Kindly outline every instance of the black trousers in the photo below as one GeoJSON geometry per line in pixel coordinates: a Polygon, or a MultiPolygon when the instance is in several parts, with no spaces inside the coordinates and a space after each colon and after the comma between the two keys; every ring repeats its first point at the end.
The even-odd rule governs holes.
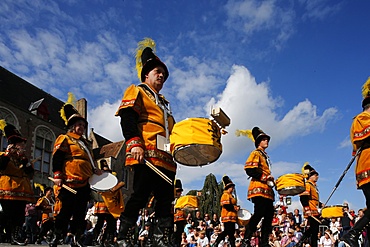
{"type": "Polygon", "coordinates": [[[303,238],[310,238],[310,246],[313,247],[317,247],[318,245],[318,235],[320,223],[313,218],[311,217],[309,217],[308,220],[309,227],[304,233],[302,237],[303,238]]]}
{"type": "Polygon", "coordinates": [[[7,237],[10,237],[10,233],[15,230],[15,227],[22,227],[22,226],[25,221],[25,207],[27,202],[26,201],[16,200],[0,200],[0,203],[2,207],[5,220],[5,222],[0,223],[3,224],[7,234],[7,237]]]}
{"type": "Polygon", "coordinates": [[[225,239],[226,236],[228,236],[228,238],[229,242],[232,247],[235,247],[235,235],[234,237],[235,231],[235,226],[236,222],[225,222],[223,223],[224,227],[224,231],[219,234],[216,240],[216,243],[220,243],[220,241],[225,239]]]}
{"type": "MultiPolygon", "coordinates": [[[[133,189],[134,191],[127,203],[124,211],[121,215],[121,223],[122,221],[122,216],[124,221],[132,223],[136,222],[138,216],[139,210],[145,207],[149,197],[152,192],[156,201],[154,209],[155,209],[156,218],[166,218],[171,217],[173,222],[172,202],[174,199],[174,187],[167,182],[160,176],[145,164],[139,164],[133,166],[134,172],[134,178],[133,189]]],[[[174,182],[175,172],[169,171],[160,167],[156,167],[161,171],[174,182]]]]}
{"type": "Polygon", "coordinates": [[[249,222],[248,226],[250,230],[252,233],[256,231],[257,230],[257,226],[261,219],[264,217],[261,228],[261,242],[264,243],[268,243],[268,238],[270,233],[272,233],[272,222],[274,213],[274,209],[273,200],[264,197],[259,196],[257,197],[252,198],[252,202],[254,203],[254,212],[249,222]]]}
{"type": "Polygon", "coordinates": [[[104,224],[104,221],[106,221],[106,228],[103,236],[103,240],[106,239],[107,234],[113,234],[115,233],[116,225],[116,220],[111,213],[100,213],[98,214],[97,215],[97,222],[95,226],[93,231],[95,236],[94,237],[94,238],[98,236],[101,231],[104,224]]]}
{"type": "Polygon", "coordinates": [[[87,204],[90,198],[90,185],[88,184],[81,188],[74,189],[78,192],[75,194],[63,188],[62,188],[58,196],[62,203],[61,209],[59,213],[56,217],[55,224],[55,232],[67,234],[68,224],[70,224],[69,232],[75,235],[75,234],[82,235],[86,228],[86,224],[85,217],[87,208],[87,204]],[[72,216],[72,220],[70,220],[72,216]]]}

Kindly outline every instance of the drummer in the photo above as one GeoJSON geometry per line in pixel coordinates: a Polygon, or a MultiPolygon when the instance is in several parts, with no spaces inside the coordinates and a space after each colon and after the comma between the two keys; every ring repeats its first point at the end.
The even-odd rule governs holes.
{"type": "Polygon", "coordinates": [[[153,49],[156,43],[151,39],[147,38],[138,43],[136,58],[138,74],[141,84],[137,85],[130,85],[125,92],[116,115],[121,118],[121,124],[122,132],[126,142],[126,149],[127,153],[125,165],[131,167],[134,171],[134,180],[133,193],[126,204],[125,209],[120,218],[121,223],[118,238],[118,246],[131,246],[130,241],[139,210],[144,207],[152,191],[156,199],[155,212],[158,222],[159,233],[154,235],[154,242],[161,246],[172,246],[170,239],[174,226],[172,203],[174,199],[174,186],[165,180],[161,176],[166,175],[172,182],[175,178],[177,165],[163,143],[169,144],[169,135],[173,129],[174,119],[169,107],[169,103],[160,92],[169,75],[168,67],[154,54],[153,49]],[[157,169],[156,172],[149,167],[146,162],[150,162],[157,169]]]}
{"type": "Polygon", "coordinates": [[[182,184],[180,179],[176,179],[175,182],[175,191],[174,210],[174,231],[173,238],[174,246],[176,247],[180,247],[181,243],[181,237],[185,227],[186,223],[186,219],[184,211],[180,208],[175,207],[177,199],[181,197],[183,191],[182,184]]]}
{"type": "Polygon", "coordinates": [[[305,182],[306,190],[300,194],[300,201],[303,207],[304,213],[304,217],[307,218],[309,227],[304,233],[302,237],[296,246],[299,247],[303,246],[304,241],[308,238],[310,238],[310,247],[317,247],[319,227],[320,223],[318,219],[319,215],[319,211],[318,208],[322,208],[324,206],[319,200],[319,196],[317,186],[316,184],[318,180],[319,176],[318,172],[311,166],[306,162],[302,168],[303,174],[306,178],[306,184],[305,182]]]}
{"type": "Polygon", "coordinates": [[[272,223],[274,212],[274,193],[273,189],[274,183],[274,177],[271,175],[269,158],[265,150],[267,149],[269,145],[270,137],[257,127],[252,128],[252,134],[255,144],[256,149],[252,151],[246,162],[244,169],[248,176],[252,177],[248,191],[248,197],[254,204],[254,213],[250,220],[248,225],[246,226],[245,239],[250,240],[253,233],[257,230],[257,226],[261,219],[264,217],[261,228],[261,247],[269,246],[269,235],[272,231],[272,223]]]}
{"type": "Polygon", "coordinates": [[[222,208],[221,215],[221,221],[224,226],[223,232],[219,234],[213,246],[218,246],[221,241],[224,240],[227,235],[231,247],[235,247],[235,226],[238,218],[237,213],[239,209],[239,205],[238,207],[236,198],[234,198],[233,194],[235,187],[235,185],[228,176],[224,176],[222,179],[224,186],[224,191],[221,197],[221,204],[222,208]]]}
{"type": "MultiPolygon", "coordinates": [[[[68,129],[66,134],[60,135],[55,142],[54,147],[52,160],[53,162],[54,184],[60,187],[64,184],[72,188],[77,191],[76,195],[62,187],[58,196],[62,205],[60,211],[56,217],[54,235],[52,240],[48,245],[56,247],[60,240],[67,231],[69,222],[70,224],[69,232],[75,235],[76,241],[79,241],[83,234],[86,227],[84,218],[87,205],[90,198],[90,187],[88,180],[94,173],[101,174],[101,170],[92,168],[96,167],[92,158],[92,151],[84,135],[88,124],[85,118],[81,116],[72,104],[74,97],[70,92],[67,103],[61,108],[61,115],[66,124],[68,129]],[[72,216],[74,217],[70,222],[72,216]]],[[[77,243],[73,243],[72,246],[77,246],[77,243]]]]}

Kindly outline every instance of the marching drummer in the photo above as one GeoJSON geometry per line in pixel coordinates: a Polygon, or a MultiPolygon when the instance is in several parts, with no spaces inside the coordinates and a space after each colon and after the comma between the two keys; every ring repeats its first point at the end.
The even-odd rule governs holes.
{"type": "Polygon", "coordinates": [[[154,236],[158,246],[172,246],[169,241],[174,225],[172,205],[174,198],[174,188],[172,183],[175,178],[177,164],[176,165],[171,154],[167,148],[169,143],[169,136],[172,130],[174,123],[174,119],[170,110],[169,102],[159,93],[168,77],[169,73],[166,65],[155,55],[153,51],[156,43],[151,39],[147,38],[138,43],[136,58],[137,66],[136,66],[141,84],[129,86],[125,92],[118,110],[115,116],[120,116],[122,132],[126,142],[126,149],[127,153],[125,165],[131,167],[134,171],[134,192],[126,204],[125,209],[120,218],[121,223],[118,238],[118,246],[132,246],[131,239],[133,228],[136,222],[138,213],[145,205],[152,191],[156,199],[155,212],[158,222],[159,234],[155,234],[154,236]]]}
{"type": "Polygon", "coordinates": [[[62,187],[58,196],[62,205],[60,211],[56,217],[54,235],[52,241],[48,244],[51,246],[57,246],[59,240],[63,238],[63,234],[67,232],[68,223],[70,227],[69,231],[75,236],[76,241],[79,241],[83,234],[86,227],[84,218],[87,204],[90,198],[90,187],[88,180],[94,173],[101,174],[101,170],[92,168],[96,166],[92,157],[92,151],[87,140],[83,137],[88,124],[85,118],[80,115],[73,105],[74,99],[73,94],[69,93],[68,102],[62,106],[61,115],[66,124],[68,129],[66,134],[60,135],[55,141],[52,160],[53,162],[54,184],[61,187],[63,184],[72,188],[78,192],[75,194],[62,187]],[[71,223],[70,220],[73,215],[71,223]]]}
{"type": "Polygon", "coordinates": [[[306,162],[302,168],[303,174],[306,178],[306,182],[305,184],[306,190],[300,194],[300,201],[302,205],[304,212],[304,216],[308,221],[309,227],[304,233],[302,237],[298,243],[297,242],[297,247],[303,246],[305,240],[310,237],[310,247],[317,247],[320,222],[318,218],[319,214],[318,208],[322,208],[324,206],[319,200],[319,195],[317,187],[317,183],[319,176],[318,172],[311,166],[306,162]]]}
{"type": "Polygon", "coordinates": [[[238,207],[236,198],[234,198],[233,193],[235,189],[235,185],[228,176],[224,176],[222,179],[224,186],[224,191],[220,202],[222,207],[221,214],[221,221],[224,226],[223,232],[219,234],[213,246],[218,246],[221,241],[225,239],[226,236],[228,236],[228,240],[230,244],[230,246],[235,247],[235,226],[238,217],[237,213],[239,209],[239,205],[238,207]]]}
{"type": "Polygon", "coordinates": [[[257,229],[258,224],[263,216],[263,220],[261,228],[261,247],[269,246],[269,235],[272,231],[272,223],[274,212],[274,193],[273,189],[274,185],[274,177],[271,175],[269,158],[266,151],[269,145],[270,137],[257,127],[252,128],[252,134],[255,144],[256,149],[252,151],[247,160],[244,169],[246,172],[252,179],[249,186],[248,193],[248,197],[254,204],[254,213],[250,220],[248,225],[246,226],[245,239],[249,240],[257,229]]]}
{"type": "Polygon", "coordinates": [[[185,227],[186,223],[186,219],[184,211],[180,208],[176,208],[176,205],[177,199],[181,197],[183,191],[182,184],[180,179],[176,179],[175,182],[175,191],[174,210],[174,232],[173,236],[174,244],[175,247],[179,247],[181,244],[181,237],[185,227]]]}

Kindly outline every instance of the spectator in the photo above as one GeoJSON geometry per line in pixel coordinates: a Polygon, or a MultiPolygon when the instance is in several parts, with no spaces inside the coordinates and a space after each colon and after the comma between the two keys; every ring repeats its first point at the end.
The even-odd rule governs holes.
{"type": "Polygon", "coordinates": [[[323,236],[320,238],[318,246],[321,247],[334,247],[335,240],[334,239],[330,230],[331,229],[329,229],[325,231],[324,236],[323,236]]]}
{"type": "Polygon", "coordinates": [[[206,236],[206,232],[203,230],[199,232],[199,238],[197,240],[197,247],[206,247],[210,246],[209,243],[209,241],[207,237],[206,236]]]}
{"type": "Polygon", "coordinates": [[[294,212],[293,217],[295,225],[301,225],[302,223],[302,216],[299,211],[299,209],[295,209],[294,212]]]}
{"type": "Polygon", "coordinates": [[[290,228],[289,230],[288,228],[288,232],[281,240],[281,246],[284,247],[292,247],[296,245],[296,242],[297,244],[299,240],[294,236],[295,231],[293,230],[295,229],[290,228]]]}
{"type": "Polygon", "coordinates": [[[150,246],[150,244],[148,244],[149,238],[150,240],[149,236],[151,224],[150,221],[146,221],[144,224],[144,228],[139,234],[138,238],[139,246],[141,247],[148,246],[146,245],[150,246]]]}
{"type": "Polygon", "coordinates": [[[331,222],[329,224],[329,228],[331,231],[334,239],[336,243],[339,241],[340,229],[340,223],[338,219],[336,218],[331,218],[331,222]]]}
{"type": "Polygon", "coordinates": [[[342,227],[341,236],[345,235],[351,228],[351,225],[353,225],[353,221],[352,223],[350,222],[354,220],[354,217],[350,214],[349,209],[348,203],[345,202],[343,205],[344,216],[342,217],[340,222],[342,227]]]}
{"type": "Polygon", "coordinates": [[[25,208],[25,212],[26,240],[27,244],[34,244],[36,241],[37,236],[38,232],[37,222],[38,220],[38,211],[36,208],[36,204],[34,203],[28,203],[25,208]]]}

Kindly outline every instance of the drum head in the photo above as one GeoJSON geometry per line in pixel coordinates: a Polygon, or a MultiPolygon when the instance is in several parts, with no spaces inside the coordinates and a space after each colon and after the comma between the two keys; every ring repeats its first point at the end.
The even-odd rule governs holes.
{"type": "Polygon", "coordinates": [[[181,147],[174,151],[173,156],[176,162],[177,162],[183,165],[190,166],[201,166],[210,164],[216,161],[220,156],[222,152],[220,149],[212,145],[194,144],[190,144],[192,145],[188,145],[181,147]]]}
{"type": "Polygon", "coordinates": [[[239,218],[243,220],[248,220],[250,219],[252,215],[251,214],[248,210],[243,209],[239,209],[237,213],[238,217],[239,218]]]}
{"type": "Polygon", "coordinates": [[[278,194],[281,195],[288,195],[292,196],[300,194],[304,192],[305,191],[305,187],[301,186],[289,186],[291,187],[286,187],[282,189],[278,190],[278,194]]]}
{"type": "Polygon", "coordinates": [[[90,177],[89,182],[90,186],[93,190],[100,191],[107,191],[112,188],[116,185],[118,181],[116,177],[112,174],[107,172],[104,172],[100,175],[94,174],[90,177]]]}

